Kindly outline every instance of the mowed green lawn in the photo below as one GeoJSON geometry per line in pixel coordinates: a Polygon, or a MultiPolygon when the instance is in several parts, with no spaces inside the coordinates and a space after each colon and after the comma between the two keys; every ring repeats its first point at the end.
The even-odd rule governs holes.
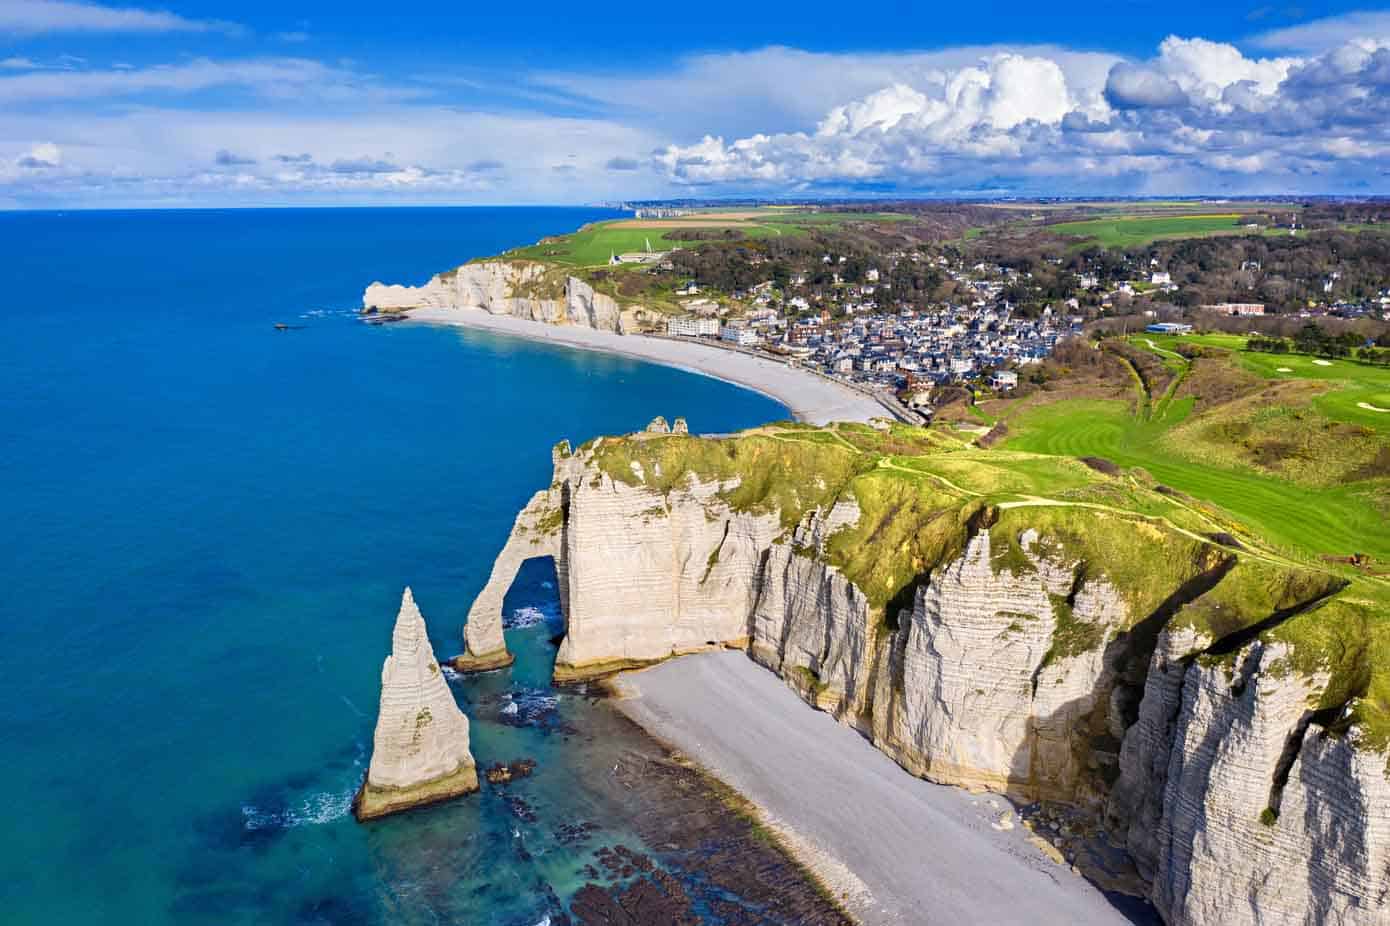
{"type": "Polygon", "coordinates": [[[1131,415],[1129,403],[1117,400],[1068,400],[1026,409],[1009,420],[1009,435],[1002,448],[1071,457],[1099,456],[1125,467],[1142,467],[1162,483],[1218,505],[1249,526],[1270,544],[1290,554],[1312,557],[1365,552],[1379,559],[1390,559],[1390,534],[1383,516],[1352,488],[1311,489],[1243,470],[1220,468],[1179,459],[1164,452],[1156,441],[1170,422],[1143,422],[1131,415]]]}
{"type": "Polygon", "coordinates": [[[1172,352],[1180,342],[1236,351],[1237,361],[1246,369],[1268,379],[1308,379],[1325,381],[1338,387],[1313,400],[1313,405],[1330,419],[1364,425],[1390,436],[1390,412],[1378,412],[1376,408],[1390,408],[1390,367],[1368,364],[1347,358],[1328,359],[1299,354],[1275,354],[1244,350],[1246,339],[1243,335],[1225,334],[1201,334],[1170,336],[1144,334],[1130,337],[1130,342],[1146,349],[1150,341],[1158,349],[1172,352]]]}
{"type": "Polygon", "coordinates": [[[1047,226],[1047,230],[1059,235],[1076,236],[1094,240],[1104,247],[1126,248],[1141,246],[1156,240],[1227,234],[1245,234],[1254,233],[1237,224],[1238,214],[1217,214],[1211,215],[1128,217],[1105,218],[1061,223],[1047,226]]]}

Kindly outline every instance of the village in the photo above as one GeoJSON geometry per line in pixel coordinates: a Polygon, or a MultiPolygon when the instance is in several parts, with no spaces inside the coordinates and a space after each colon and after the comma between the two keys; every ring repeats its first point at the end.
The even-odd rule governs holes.
{"type": "MultiPolygon", "coordinates": [[[[1059,341],[1082,334],[1101,321],[1119,322],[1118,332],[1179,333],[1192,330],[1195,317],[1220,317],[1252,323],[1274,315],[1263,302],[1225,301],[1197,304],[1159,261],[1131,255],[1082,262],[1079,268],[1064,270],[1059,258],[1045,258],[1037,272],[1001,263],[969,262],[962,255],[894,250],[867,259],[824,253],[813,264],[739,290],[700,286],[694,279],[683,279],[673,292],[684,312],[665,321],[665,332],[669,337],[695,338],[783,360],[857,387],[895,395],[911,409],[930,410],[933,391],[947,385],[1004,393],[1014,390],[1029,367],[1045,360],[1059,341]],[[893,286],[906,265],[908,274],[930,273],[945,283],[951,297],[934,300],[893,286]]],[[[1283,318],[1384,318],[1390,311],[1390,289],[1361,300],[1335,299],[1336,271],[1332,271],[1322,288],[1327,299],[1279,316],[1283,318]]],[[[666,253],[649,251],[616,256],[611,263],[641,263],[658,272],[680,271],[666,253]]],[[[1247,261],[1239,272],[1253,284],[1263,268],[1247,261]]]]}
{"type": "MultiPolygon", "coordinates": [[[[928,409],[933,389],[945,385],[966,385],[1007,392],[1018,385],[1020,369],[1043,361],[1060,339],[1080,334],[1086,319],[1073,304],[1044,308],[1034,318],[1021,313],[1001,294],[1013,271],[981,265],[968,270],[942,267],[974,298],[922,307],[894,297],[877,267],[863,270],[862,282],[852,285],[833,273],[830,287],[811,285],[806,273],[793,274],[780,290],[771,280],[729,294],[729,300],[719,300],[689,281],[676,291],[688,313],[666,321],[667,336],[703,339],[777,358],[854,386],[898,394],[909,408],[928,409]]],[[[925,259],[915,253],[887,255],[890,261],[925,259]]],[[[844,260],[826,254],[821,262],[832,265],[844,260]]]]}

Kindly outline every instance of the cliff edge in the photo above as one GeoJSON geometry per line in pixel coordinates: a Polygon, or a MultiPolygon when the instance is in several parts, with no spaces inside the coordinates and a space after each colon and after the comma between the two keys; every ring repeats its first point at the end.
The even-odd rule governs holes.
{"type": "Polygon", "coordinates": [[[416,287],[372,282],[363,294],[364,311],[398,312],[416,308],[438,308],[456,310],[478,310],[551,324],[574,325],[621,333],[640,328],[651,316],[640,306],[622,306],[611,296],[595,290],[591,284],[561,268],[535,261],[515,260],[490,260],[467,264],[432,277],[425,285],[416,287]]]}
{"type": "Polygon", "coordinates": [[[1220,516],[1132,471],[1106,475],[1063,457],[951,447],[920,428],[770,426],[719,440],[651,431],[555,448],[553,480],[524,509],[464,631],[470,645],[504,649],[499,605],[522,559],[553,556],[566,628],[555,670],[557,680],[582,679],[713,647],[741,647],[814,705],[853,727],[910,772],[939,782],[998,790],[1025,801],[1054,800],[1088,811],[1131,851],[1157,908],[1169,923],[1386,923],[1390,915],[1390,780],[1387,776],[1387,668],[1373,657],[1390,639],[1390,596],[1380,584],[1221,542],[1220,516]]]}

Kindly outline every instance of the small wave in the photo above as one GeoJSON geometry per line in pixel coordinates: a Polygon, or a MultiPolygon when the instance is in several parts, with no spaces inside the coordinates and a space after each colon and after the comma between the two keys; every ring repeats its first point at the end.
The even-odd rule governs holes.
{"type": "Polygon", "coordinates": [[[547,914],[542,920],[538,922],[535,926],[550,926],[551,920],[547,914]]]}
{"type": "Polygon", "coordinates": [[[559,702],[558,697],[538,689],[520,689],[506,695],[506,700],[499,712],[502,722],[511,726],[531,726],[548,727],[559,720],[557,713],[559,702]]]}
{"type": "Polygon", "coordinates": [[[541,586],[546,589],[554,589],[554,584],[546,579],[545,581],[542,581],[541,586]]]}
{"type": "Polygon", "coordinates": [[[510,616],[502,621],[505,629],[523,629],[545,623],[547,617],[545,613],[538,608],[529,606],[516,609],[510,616]]]}
{"type": "Polygon", "coordinates": [[[322,792],[307,797],[297,805],[288,807],[278,811],[264,810],[252,805],[242,805],[243,827],[249,831],[268,829],[286,829],[301,826],[328,823],[346,816],[350,811],[356,788],[337,794],[322,792]]]}
{"type": "Polygon", "coordinates": [[[464,676],[448,664],[440,663],[440,668],[444,678],[448,681],[458,681],[464,676]]]}
{"type": "Polygon", "coordinates": [[[307,310],[301,313],[299,317],[304,319],[315,318],[342,317],[355,317],[359,315],[358,310],[352,309],[332,309],[320,308],[307,310]]]}

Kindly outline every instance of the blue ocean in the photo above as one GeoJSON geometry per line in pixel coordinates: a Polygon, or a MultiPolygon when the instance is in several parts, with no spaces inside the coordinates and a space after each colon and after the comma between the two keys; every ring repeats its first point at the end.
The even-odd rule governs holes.
{"type": "Polygon", "coordinates": [[[788,415],[771,399],[683,371],[481,333],[411,324],[367,326],[353,314],[369,281],[422,282],[434,271],[616,214],[598,209],[477,208],[0,213],[6,330],[0,342],[0,680],[0,772],[12,798],[0,821],[0,919],[7,923],[560,923],[575,892],[594,875],[596,850],[620,844],[655,853],[642,794],[621,772],[651,744],[603,701],[548,685],[560,621],[551,570],[529,563],[506,602],[513,669],[450,683],[473,723],[473,750],[481,766],[527,757],[539,764],[528,780],[363,826],[348,811],[369,755],[380,675],[403,586],[412,586],[441,659],[460,651],[460,626],[521,504],[548,479],[553,443],[639,429],[656,415],[687,416],[698,431],[729,431],[788,415]]]}

